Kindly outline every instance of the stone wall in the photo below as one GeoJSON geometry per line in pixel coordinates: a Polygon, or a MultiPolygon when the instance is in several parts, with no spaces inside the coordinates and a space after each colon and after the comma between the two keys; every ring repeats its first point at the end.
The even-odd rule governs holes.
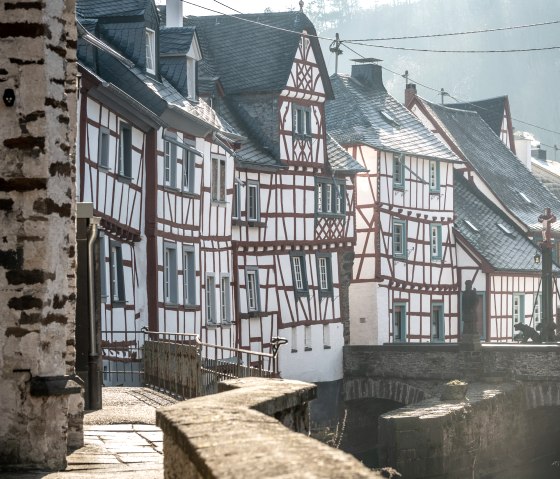
{"type": "Polygon", "coordinates": [[[543,381],[560,381],[560,345],[534,345],[530,344],[510,345],[486,344],[478,351],[466,351],[456,344],[443,345],[435,344],[394,344],[379,346],[345,346],[344,351],[344,370],[345,380],[352,378],[381,378],[423,380],[445,380],[471,378],[513,379],[543,381]]]}
{"type": "MultiPolygon", "coordinates": [[[[70,376],[74,371],[75,236],[74,232],[75,172],[74,160],[76,120],[76,85],[74,0],[55,0],[26,2],[0,0],[0,160],[0,315],[0,464],[15,464],[54,469],[64,468],[67,449],[69,394],[76,394],[71,402],[74,430],[78,430],[81,404],[78,384],[72,382],[70,376]],[[7,99],[16,97],[12,106],[7,99]]],[[[77,446],[81,438],[78,431],[73,440],[77,446]]]]}
{"type": "Polygon", "coordinates": [[[238,477],[248,479],[268,477],[311,477],[334,478],[346,477],[361,478],[375,478],[383,476],[368,469],[351,456],[294,431],[306,431],[308,427],[308,404],[316,395],[316,386],[307,383],[277,379],[246,378],[224,382],[219,394],[196,398],[157,410],[157,424],[162,428],[164,435],[164,467],[166,479],[215,477],[213,478],[238,477]]]}

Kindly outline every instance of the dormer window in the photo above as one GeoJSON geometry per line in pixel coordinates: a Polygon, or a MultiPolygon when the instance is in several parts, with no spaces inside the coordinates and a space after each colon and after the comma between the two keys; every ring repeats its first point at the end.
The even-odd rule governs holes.
{"type": "Polygon", "coordinates": [[[146,28],[145,32],[146,54],[146,72],[152,74],[156,74],[155,39],[155,31],[150,29],[146,28]]]}

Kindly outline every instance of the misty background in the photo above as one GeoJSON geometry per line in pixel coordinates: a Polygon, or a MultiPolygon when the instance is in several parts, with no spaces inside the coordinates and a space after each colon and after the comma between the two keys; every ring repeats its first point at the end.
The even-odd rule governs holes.
{"type": "MultiPolygon", "coordinates": [[[[418,94],[431,101],[441,102],[439,93],[421,86],[426,85],[438,91],[442,88],[461,101],[479,100],[508,94],[515,129],[532,132],[548,151],[547,159],[555,159],[554,145],[560,146],[560,55],[560,49],[526,52],[504,53],[441,53],[403,51],[350,44],[346,45],[365,57],[374,57],[383,60],[381,65],[399,74],[383,71],[385,86],[397,100],[403,102],[405,81],[401,75],[408,69],[411,83],[416,83],[418,94]],[[557,132],[552,133],[521,123],[519,119],[557,132]]],[[[354,0],[313,0],[305,2],[304,11],[314,21],[319,35],[333,39],[337,32],[343,40],[445,33],[505,27],[560,20],[560,0],[390,0],[368,8],[363,6],[366,2],[354,0]]],[[[488,50],[540,48],[560,45],[560,24],[450,37],[366,42],[370,44],[399,47],[447,50],[488,50]]],[[[350,73],[352,59],[360,57],[347,49],[343,44],[338,69],[338,73],[350,73]]],[[[329,52],[330,40],[321,40],[329,73],[334,73],[335,55],[329,52]]],[[[560,150],[555,157],[560,162],[560,150]]],[[[450,97],[445,102],[455,102],[450,97]]]]}

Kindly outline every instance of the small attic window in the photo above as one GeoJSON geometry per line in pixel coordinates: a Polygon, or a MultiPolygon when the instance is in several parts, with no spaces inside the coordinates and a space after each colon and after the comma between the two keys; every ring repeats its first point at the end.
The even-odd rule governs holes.
{"type": "Polygon", "coordinates": [[[528,203],[532,203],[531,201],[525,193],[521,192],[519,193],[522,198],[528,203]]]}
{"type": "Polygon", "coordinates": [[[390,113],[386,110],[380,110],[379,112],[381,116],[387,123],[396,128],[400,128],[400,125],[390,113]]]}
{"type": "Polygon", "coordinates": [[[497,226],[505,233],[509,235],[513,234],[513,230],[504,225],[500,223],[497,223],[497,226]]]}
{"type": "Polygon", "coordinates": [[[479,230],[473,223],[468,220],[464,220],[464,222],[469,228],[475,232],[479,232],[479,230]]]}
{"type": "Polygon", "coordinates": [[[155,31],[150,29],[146,28],[145,32],[146,54],[146,72],[151,74],[155,74],[156,72],[155,68],[156,64],[155,51],[155,31]]]}

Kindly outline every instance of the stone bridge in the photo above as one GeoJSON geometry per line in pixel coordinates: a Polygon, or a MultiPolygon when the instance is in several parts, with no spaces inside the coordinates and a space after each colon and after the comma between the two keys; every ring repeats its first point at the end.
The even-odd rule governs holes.
{"type": "Polygon", "coordinates": [[[344,373],[343,396],[347,406],[358,400],[369,399],[401,408],[380,414],[378,422],[372,426],[378,433],[379,462],[395,467],[408,478],[423,477],[482,477],[487,474],[495,474],[506,465],[528,460],[544,453],[560,455],[560,345],[504,344],[483,345],[477,350],[466,350],[457,344],[393,344],[381,346],[346,346],[344,352],[344,373]],[[469,384],[465,400],[447,401],[439,399],[445,384],[451,380],[462,380],[469,384]]]}

